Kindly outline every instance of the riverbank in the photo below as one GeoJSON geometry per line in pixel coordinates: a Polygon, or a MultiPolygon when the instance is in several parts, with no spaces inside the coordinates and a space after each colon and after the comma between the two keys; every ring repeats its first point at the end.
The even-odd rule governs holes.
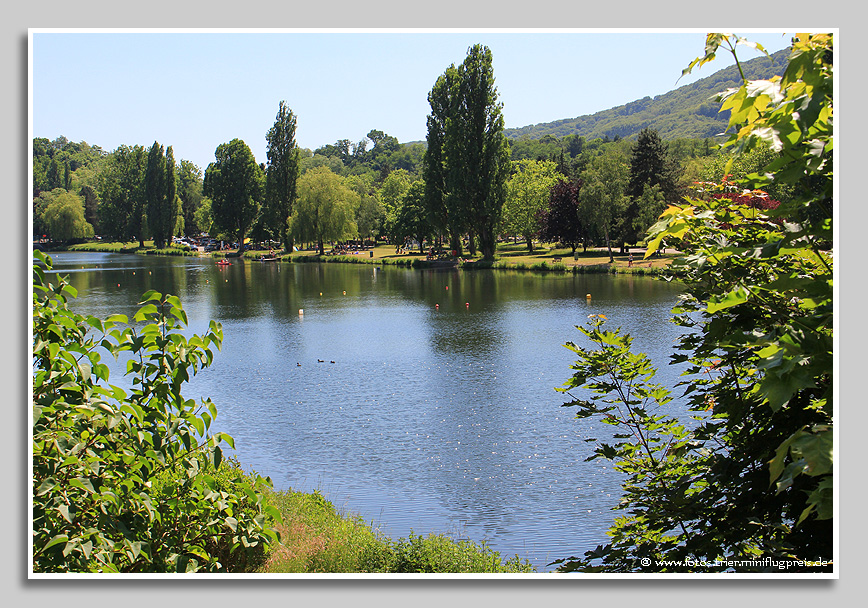
{"type": "Polygon", "coordinates": [[[276,507],[284,521],[273,524],[280,534],[280,541],[268,550],[264,562],[254,572],[271,574],[286,573],[532,573],[536,570],[529,562],[516,556],[506,559],[485,545],[463,540],[455,540],[442,534],[417,535],[411,532],[408,538],[391,539],[356,515],[341,513],[320,492],[306,493],[289,490],[281,492],[266,491],[264,495],[267,503],[276,507]]]}
{"type": "MultiPolygon", "coordinates": [[[[467,270],[484,269],[501,269],[525,271],[584,273],[660,275],[678,254],[670,252],[656,255],[648,260],[644,260],[645,248],[635,247],[625,254],[615,253],[611,262],[608,253],[604,248],[591,248],[586,251],[578,250],[574,256],[570,249],[553,246],[538,246],[534,252],[529,252],[525,245],[500,244],[493,262],[467,256],[460,259],[449,258],[453,266],[467,270]]],[[[290,254],[278,253],[280,263],[346,263],[392,265],[422,269],[449,265],[443,260],[432,261],[418,251],[397,253],[392,245],[380,245],[375,247],[350,253],[320,255],[315,251],[301,251],[290,254]]],[[[73,245],[59,250],[125,253],[223,258],[235,251],[204,252],[174,246],[161,249],[155,248],[152,242],[146,241],[144,248],[135,243],[116,243],[92,242],[73,245]]],[[[243,258],[257,261],[271,252],[265,250],[244,251],[243,258]]]]}

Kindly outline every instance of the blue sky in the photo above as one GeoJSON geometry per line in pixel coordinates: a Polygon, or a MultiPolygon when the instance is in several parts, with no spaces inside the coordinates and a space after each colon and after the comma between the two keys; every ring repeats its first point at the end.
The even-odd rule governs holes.
{"type": "MultiPolygon", "coordinates": [[[[219,144],[241,137],[250,147],[258,162],[265,162],[265,136],[282,99],[298,116],[297,144],[312,149],[344,138],[356,142],[376,128],[405,142],[426,138],[427,95],[436,79],[451,63],[460,64],[471,44],[482,43],[492,49],[495,77],[508,128],[591,114],[643,97],[661,94],[732,64],[727,53],[679,82],[680,71],[704,51],[704,30],[642,31],[395,30],[383,31],[258,31],[192,30],[90,31],[34,30],[31,39],[31,122],[32,136],[86,141],[109,151],[123,144],[149,145],[155,141],[173,146],[175,158],[191,160],[204,171],[219,144]]],[[[791,32],[768,30],[737,32],[775,52],[787,45],[791,32]]],[[[755,50],[741,46],[740,59],[759,57],[755,50]]]]}

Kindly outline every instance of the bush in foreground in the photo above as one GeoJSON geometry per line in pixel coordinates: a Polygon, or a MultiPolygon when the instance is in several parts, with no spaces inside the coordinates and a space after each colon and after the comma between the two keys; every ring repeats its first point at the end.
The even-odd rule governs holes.
{"type": "Polygon", "coordinates": [[[191,375],[212,363],[212,347],[222,344],[222,327],[212,321],[206,335],[187,338],[180,331],[187,323],[179,298],[147,291],[131,328],[123,314],[104,320],[72,312],[66,299],[77,294],[63,277],[55,285],[47,281],[43,266],[51,269],[51,259],[35,251],[33,309],[33,399],[32,432],[33,516],[32,565],[34,572],[171,572],[226,571],[231,568],[247,569],[277,536],[268,516],[280,518],[276,510],[263,504],[261,490],[270,485],[270,480],[243,475],[238,467],[223,462],[221,443],[234,444],[226,433],[207,434],[217,410],[210,400],[199,403],[182,398],[181,388],[191,375]],[[109,368],[100,360],[103,350],[116,356],[129,352],[127,371],[132,387],[129,393],[109,383],[109,368]]]}

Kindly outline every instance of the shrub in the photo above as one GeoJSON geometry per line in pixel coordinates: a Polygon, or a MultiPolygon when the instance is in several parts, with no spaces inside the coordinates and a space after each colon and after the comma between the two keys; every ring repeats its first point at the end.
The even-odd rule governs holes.
{"type": "Polygon", "coordinates": [[[224,433],[207,434],[217,410],[210,400],[199,403],[181,396],[182,383],[213,360],[212,348],[222,345],[222,326],[212,321],[206,335],[187,338],[179,331],[187,324],[179,298],[150,291],[145,294],[132,328],[122,314],[103,320],[73,312],[66,301],[77,293],[64,277],[55,284],[47,282],[42,265],[51,268],[51,259],[37,251],[34,267],[33,322],[33,403],[32,426],[33,520],[32,568],[38,572],[165,572],[226,571],[231,565],[243,567],[277,536],[267,517],[280,518],[277,510],[263,505],[261,490],[272,482],[258,476],[246,477],[235,467],[223,463],[221,442],[234,446],[232,438],[224,433]],[[131,377],[130,393],[109,383],[109,368],[101,360],[101,350],[116,356],[129,352],[127,375],[131,377]]]}
{"type": "Polygon", "coordinates": [[[517,556],[503,563],[499,553],[487,547],[485,543],[478,545],[472,541],[454,540],[444,535],[430,534],[426,537],[415,535],[412,531],[407,539],[402,538],[390,547],[391,558],[388,571],[398,573],[473,573],[534,572],[533,568],[526,560],[522,560],[517,556]]]}

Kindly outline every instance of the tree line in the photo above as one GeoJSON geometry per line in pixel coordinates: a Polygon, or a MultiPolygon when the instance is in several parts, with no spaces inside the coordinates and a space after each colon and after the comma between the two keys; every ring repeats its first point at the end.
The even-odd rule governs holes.
{"type": "Polygon", "coordinates": [[[717,145],[707,139],[679,140],[666,143],[651,128],[641,131],[636,141],[607,137],[588,140],[576,134],[510,141],[505,137],[503,110],[494,82],[493,59],[488,48],[475,44],[460,65],[451,64],[430,89],[426,141],[400,144],[396,138],[374,128],[358,143],[345,139],[311,150],[298,147],[294,137],[298,118],[283,100],[266,136],[267,162],[257,162],[244,140],[236,139],[216,147],[214,160],[204,171],[186,159],[176,163],[171,146],[122,146],[109,153],[81,141],[34,139],[34,235],[65,241],[101,236],[126,242],[153,239],[157,247],[171,243],[173,236],[196,236],[205,232],[243,246],[245,239],[275,242],[290,252],[298,243],[312,245],[324,254],[326,243],[350,239],[427,243],[447,250],[493,260],[499,239],[522,239],[532,252],[535,241],[559,243],[570,248],[604,245],[610,250],[636,244],[667,203],[678,201],[690,181],[719,180],[723,166],[717,145]]]}

